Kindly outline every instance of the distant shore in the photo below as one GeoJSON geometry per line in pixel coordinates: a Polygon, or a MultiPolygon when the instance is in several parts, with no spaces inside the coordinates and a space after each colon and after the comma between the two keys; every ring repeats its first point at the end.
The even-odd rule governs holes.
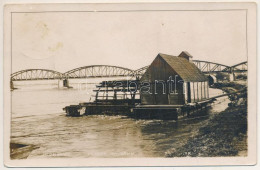
{"type": "MultiPolygon", "coordinates": [[[[214,115],[207,123],[198,130],[198,133],[190,137],[188,141],[182,147],[178,148],[174,148],[166,153],[166,157],[210,157],[233,156],[247,156],[247,93],[238,95],[234,95],[229,97],[230,101],[228,108],[218,114],[214,115]]],[[[222,90],[227,93],[236,91],[246,89],[246,80],[234,82],[228,83],[229,82],[215,83],[214,87],[222,90]]]]}

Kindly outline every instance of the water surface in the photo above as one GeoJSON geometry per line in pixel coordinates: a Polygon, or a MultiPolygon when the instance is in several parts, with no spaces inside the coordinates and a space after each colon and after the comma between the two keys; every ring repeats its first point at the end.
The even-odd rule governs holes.
{"type": "MultiPolygon", "coordinates": [[[[121,116],[95,116],[73,117],[66,117],[62,108],[68,105],[94,100],[90,93],[95,86],[94,84],[88,84],[74,80],[69,82],[74,88],[70,89],[58,88],[57,81],[34,81],[23,83],[14,83],[19,89],[12,91],[12,108],[11,141],[13,142],[27,144],[34,144],[40,147],[32,152],[28,158],[48,158],[52,157],[61,158],[66,157],[66,158],[113,157],[164,157],[169,150],[179,147],[186,142],[189,137],[197,132],[200,126],[204,125],[210,116],[218,113],[226,108],[228,101],[227,97],[223,97],[217,100],[208,114],[197,118],[183,118],[177,121],[149,120],[136,120],[121,116]]],[[[214,96],[222,93],[222,91],[217,89],[210,89],[210,96],[214,96]]]]}

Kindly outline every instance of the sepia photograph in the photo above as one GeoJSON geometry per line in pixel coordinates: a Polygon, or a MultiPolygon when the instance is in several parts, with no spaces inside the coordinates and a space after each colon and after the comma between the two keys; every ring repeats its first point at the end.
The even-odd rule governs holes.
{"type": "Polygon", "coordinates": [[[31,166],[137,166],[141,165],[150,166],[201,165],[251,165],[256,164],[256,3],[144,3],[100,4],[7,4],[4,8],[4,56],[5,132],[4,136],[5,162],[8,167],[31,166]]]}

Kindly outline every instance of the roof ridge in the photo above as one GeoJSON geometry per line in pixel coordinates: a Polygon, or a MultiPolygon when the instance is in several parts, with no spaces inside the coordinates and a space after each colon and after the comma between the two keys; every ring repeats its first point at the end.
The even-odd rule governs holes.
{"type": "Polygon", "coordinates": [[[174,56],[166,54],[160,53],[159,52],[159,56],[175,71],[184,81],[196,82],[194,81],[206,81],[207,79],[203,73],[199,70],[195,64],[186,59],[182,57],[174,56]]]}

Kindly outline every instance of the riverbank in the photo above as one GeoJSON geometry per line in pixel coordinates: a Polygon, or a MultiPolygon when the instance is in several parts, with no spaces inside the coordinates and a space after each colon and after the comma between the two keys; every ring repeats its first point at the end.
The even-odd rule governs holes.
{"type": "MultiPolygon", "coordinates": [[[[173,149],[166,153],[166,157],[184,157],[188,156],[193,157],[207,157],[230,156],[247,156],[247,93],[242,93],[238,95],[233,95],[229,97],[230,101],[228,108],[218,114],[214,115],[211,119],[209,119],[205,125],[200,128],[196,134],[190,137],[188,141],[184,145],[179,148],[173,149]]],[[[223,83],[219,83],[215,84],[214,88],[222,89],[223,91],[228,93],[240,90],[246,89],[246,81],[238,81],[240,82],[223,83]]]]}

